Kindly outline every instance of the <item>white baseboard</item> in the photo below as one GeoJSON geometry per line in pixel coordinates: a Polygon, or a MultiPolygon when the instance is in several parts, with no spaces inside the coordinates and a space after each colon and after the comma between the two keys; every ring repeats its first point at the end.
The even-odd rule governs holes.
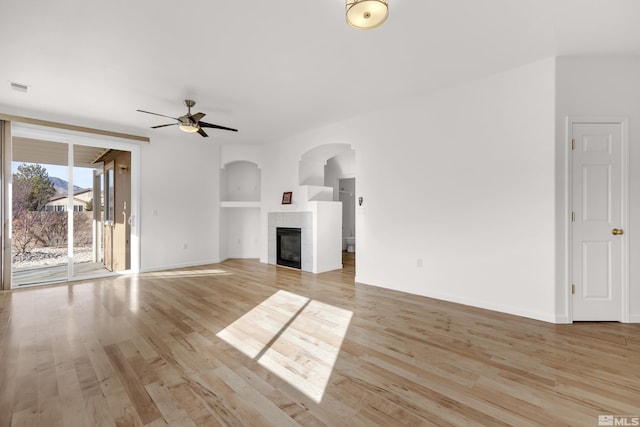
{"type": "Polygon", "coordinates": [[[635,314],[637,315],[630,315],[629,319],[629,323],[640,323],[640,314],[635,314]]]}
{"type": "Polygon", "coordinates": [[[485,301],[479,301],[471,299],[448,294],[436,293],[413,293],[400,289],[385,287],[370,283],[360,277],[356,277],[354,281],[364,284],[398,291],[454,303],[498,312],[550,323],[571,323],[562,316],[556,316],[555,313],[549,313],[533,311],[517,307],[488,303],[485,301]]]}
{"type": "Polygon", "coordinates": [[[567,315],[559,315],[561,316],[556,316],[556,320],[552,323],[561,324],[571,324],[572,322],[567,315]]]}
{"type": "Polygon", "coordinates": [[[326,268],[321,271],[314,271],[311,273],[318,274],[319,274],[331,271],[338,270],[342,269],[343,267],[342,263],[329,267],[326,268]]]}

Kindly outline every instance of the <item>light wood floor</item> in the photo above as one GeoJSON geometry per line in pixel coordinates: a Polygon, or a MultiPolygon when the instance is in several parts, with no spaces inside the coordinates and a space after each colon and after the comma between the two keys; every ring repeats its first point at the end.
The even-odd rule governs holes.
{"type": "Polygon", "coordinates": [[[0,426],[165,426],[221,425],[226,426],[361,426],[434,425],[597,426],[599,415],[640,415],[640,325],[601,323],[554,325],[353,283],[353,259],[347,257],[345,270],[316,275],[262,264],[253,260],[231,260],[217,265],[0,293],[0,426]]]}

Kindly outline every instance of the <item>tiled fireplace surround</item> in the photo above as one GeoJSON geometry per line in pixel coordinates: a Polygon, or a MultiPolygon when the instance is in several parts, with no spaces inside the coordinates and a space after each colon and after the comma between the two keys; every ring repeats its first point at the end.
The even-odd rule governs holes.
{"type": "Polygon", "coordinates": [[[276,230],[278,227],[301,228],[301,269],[304,271],[313,272],[313,223],[312,212],[272,212],[268,214],[268,264],[276,264],[277,260],[276,248],[277,242],[276,230]]]}

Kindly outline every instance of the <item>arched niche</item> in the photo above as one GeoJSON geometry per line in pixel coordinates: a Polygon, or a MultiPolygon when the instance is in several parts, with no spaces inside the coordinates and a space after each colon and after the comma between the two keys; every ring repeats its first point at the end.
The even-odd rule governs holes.
{"type": "MultiPolygon", "coordinates": [[[[355,179],[355,150],[350,149],[350,150],[342,152],[328,159],[324,167],[324,186],[334,188],[334,200],[341,200],[338,196],[340,191],[344,191],[340,187],[340,182],[346,178],[355,179]]],[[[356,191],[353,188],[351,192],[356,191]]]]}
{"type": "Polygon", "coordinates": [[[351,248],[350,252],[355,250],[356,223],[355,213],[356,209],[355,181],[356,175],[356,159],[355,150],[348,143],[331,143],[316,147],[304,153],[299,162],[299,182],[301,186],[316,187],[322,187],[322,189],[307,190],[308,194],[322,192],[328,194],[328,198],[322,199],[342,202],[342,249],[351,248]]]}
{"type": "Polygon", "coordinates": [[[261,193],[261,175],[259,167],[256,163],[248,161],[234,161],[224,165],[220,173],[221,197],[221,201],[236,201],[240,202],[251,201],[260,201],[261,193]]]}
{"type": "Polygon", "coordinates": [[[325,186],[325,166],[328,160],[337,156],[343,155],[353,151],[350,144],[344,143],[331,143],[316,147],[304,153],[301,157],[298,168],[299,172],[299,185],[325,186]]]}

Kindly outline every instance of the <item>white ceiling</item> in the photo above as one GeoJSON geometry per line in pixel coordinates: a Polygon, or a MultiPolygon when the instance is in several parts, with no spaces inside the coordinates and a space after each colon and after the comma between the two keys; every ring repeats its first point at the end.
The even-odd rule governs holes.
{"type": "Polygon", "coordinates": [[[204,121],[240,129],[239,134],[209,129],[210,139],[221,143],[264,143],[420,94],[556,55],[640,55],[640,0],[389,0],[390,15],[384,26],[366,32],[349,28],[344,19],[345,0],[193,0],[186,2],[159,0],[2,0],[0,11],[0,111],[9,114],[26,110],[44,119],[75,117],[79,124],[93,123],[112,130],[130,129],[147,136],[180,132],[174,127],[150,130],[149,126],[171,122],[134,111],[141,109],[177,117],[186,111],[181,100],[191,98],[198,102],[193,112],[207,112],[204,121]],[[28,94],[10,90],[9,80],[31,86],[28,94]]]}

